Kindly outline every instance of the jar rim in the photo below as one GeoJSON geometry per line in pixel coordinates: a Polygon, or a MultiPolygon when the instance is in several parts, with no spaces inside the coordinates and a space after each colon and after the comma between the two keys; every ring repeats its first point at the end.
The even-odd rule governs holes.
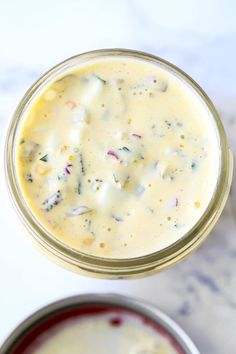
{"type": "Polygon", "coordinates": [[[8,129],[5,147],[5,172],[8,188],[14,205],[24,224],[37,243],[48,254],[81,271],[94,276],[105,277],[114,277],[118,278],[139,276],[146,272],[151,273],[166,267],[170,264],[179,260],[192,251],[196,246],[200,244],[207,235],[213,226],[213,222],[216,222],[223,208],[227,198],[232,178],[232,158],[230,154],[224,129],[219,116],[213,104],[207,95],[197,83],[183,71],[174,65],[159,57],[143,52],[125,49],[101,49],[80,54],[67,59],[55,66],[39,78],[29,89],[25,94],[19,104],[14,113],[8,129]],[[211,114],[214,121],[219,139],[219,155],[220,161],[218,178],[214,192],[210,201],[206,209],[200,218],[194,226],[178,240],[165,248],[149,254],[137,257],[127,258],[109,258],[91,255],[74,249],[63,243],[57,239],[39,223],[30,210],[21,194],[17,179],[17,175],[14,162],[15,150],[15,138],[17,133],[18,125],[23,116],[23,113],[29,103],[40,91],[44,87],[55,77],[72,67],[91,60],[107,57],[120,57],[140,58],[149,63],[158,64],[175,74],[192,88],[196,92],[211,114]]]}

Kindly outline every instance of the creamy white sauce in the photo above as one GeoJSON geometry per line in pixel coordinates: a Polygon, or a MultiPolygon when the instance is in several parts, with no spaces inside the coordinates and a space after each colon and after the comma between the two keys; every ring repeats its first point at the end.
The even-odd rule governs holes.
{"type": "Polygon", "coordinates": [[[213,195],[218,177],[219,159],[217,136],[213,121],[205,105],[190,87],[170,72],[156,65],[135,59],[114,58],[98,60],[82,65],[51,83],[35,100],[26,114],[19,136],[17,158],[17,169],[20,186],[27,203],[39,222],[55,237],[77,250],[93,255],[111,258],[127,258],[145,255],[167,247],[178,240],[195,225],[206,209],[213,195]]]}

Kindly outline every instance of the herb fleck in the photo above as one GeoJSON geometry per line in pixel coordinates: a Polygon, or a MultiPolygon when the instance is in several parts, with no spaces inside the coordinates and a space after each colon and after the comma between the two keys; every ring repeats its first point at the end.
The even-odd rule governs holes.
{"type": "Polygon", "coordinates": [[[93,76],[97,78],[99,80],[105,85],[107,81],[101,78],[101,77],[94,73],[93,76]]]}
{"type": "Polygon", "coordinates": [[[167,124],[168,130],[172,125],[172,123],[170,121],[166,120],[165,119],[166,126],[167,124]]]}
{"type": "Polygon", "coordinates": [[[196,161],[192,161],[191,166],[191,168],[194,172],[197,168],[197,162],[196,161]]]}
{"type": "Polygon", "coordinates": [[[60,190],[57,191],[57,192],[48,198],[43,202],[43,209],[48,212],[55,206],[59,204],[59,203],[62,199],[62,194],[60,190]]]}
{"type": "Polygon", "coordinates": [[[45,155],[41,158],[39,159],[44,162],[48,162],[48,154],[45,155]]]}
{"type": "Polygon", "coordinates": [[[79,180],[78,182],[77,191],[80,196],[81,193],[81,181],[79,180]]]}
{"type": "Polygon", "coordinates": [[[119,150],[124,150],[122,151],[130,152],[130,148],[129,150],[126,146],[121,147],[123,148],[119,148],[119,150]]]}
{"type": "Polygon", "coordinates": [[[84,176],[85,175],[85,171],[83,157],[81,152],[80,154],[80,160],[81,172],[84,176]]]}
{"type": "Polygon", "coordinates": [[[27,182],[33,183],[31,182],[33,182],[33,178],[31,173],[27,173],[29,174],[26,174],[25,178],[27,182]]]}

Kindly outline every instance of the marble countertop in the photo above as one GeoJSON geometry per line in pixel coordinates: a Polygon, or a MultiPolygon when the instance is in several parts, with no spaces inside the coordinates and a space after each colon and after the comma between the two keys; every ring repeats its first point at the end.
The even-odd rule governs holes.
{"type": "MultiPolygon", "coordinates": [[[[0,139],[3,140],[5,129],[18,102],[28,87],[48,68],[68,57],[87,50],[109,47],[123,47],[147,51],[158,55],[172,62],[187,72],[204,88],[215,104],[221,116],[233,150],[236,154],[236,23],[235,19],[236,3],[232,1],[200,0],[196,1],[122,0],[115,2],[104,0],[30,1],[25,0],[19,1],[10,0],[0,2],[0,139]]],[[[2,179],[0,185],[1,202],[0,207],[1,243],[0,270],[0,342],[2,342],[14,327],[27,316],[40,307],[60,298],[80,293],[91,292],[117,292],[142,298],[153,303],[168,314],[182,326],[195,342],[202,354],[236,354],[236,240],[235,223],[236,199],[232,193],[221,218],[211,235],[196,252],[174,267],[157,275],[143,279],[128,281],[111,281],[91,279],[74,274],[60,268],[39,253],[25,236],[13,214],[2,179]]]]}

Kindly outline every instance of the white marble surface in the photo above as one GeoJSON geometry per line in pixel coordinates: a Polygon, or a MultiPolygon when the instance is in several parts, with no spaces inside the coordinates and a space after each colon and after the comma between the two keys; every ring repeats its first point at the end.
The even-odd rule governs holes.
{"type": "MultiPolygon", "coordinates": [[[[207,92],[213,100],[221,115],[234,151],[236,152],[236,23],[235,19],[236,5],[234,1],[207,0],[189,1],[130,0],[111,1],[107,0],[19,1],[0,1],[0,139],[3,139],[5,128],[17,103],[25,91],[39,75],[56,63],[72,55],[88,50],[107,47],[124,47],[143,50],[156,54],[174,63],[189,73],[207,92]]],[[[203,354],[236,354],[236,242],[235,221],[232,211],[232,196],[220,220],[212,234],[199,250],[175,267],[162,273],[145,279],[129,281],[110,281],[89,279],[61,269],[36,251],[20,229],[12,210],[1,178],[0,223],[1,227],[0,286],[0,343],[15,326],[28,315],[40,307],[59,298],[79,293],[90,292],[118,292],[141,297],[155,304],[174,318],[188,332],[203,354]]]]}

